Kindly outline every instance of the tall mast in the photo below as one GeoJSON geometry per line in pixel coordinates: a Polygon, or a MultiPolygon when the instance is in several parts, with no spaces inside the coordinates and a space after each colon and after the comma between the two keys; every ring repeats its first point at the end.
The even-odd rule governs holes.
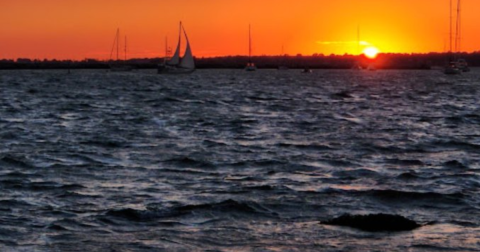
{"type": "Polygon", "coordinates": [[[251,26],[249,23],[249,61],[251,64],[251,54],[252,50],[251,43],[251,26]]]}
{"type": "Polygon", "coordinates": [[[450,30],[449,34],[450,40],[449,38],[450,42],[449,51],[451,54],[453,46],[452,41],[452,35],[453,37],[452,30],[452,18],[453,20],[452,13],[452,0],[450,0],[450,6],[449,10],[450,14],[450,30]]]}
{"type": "Polygon", "coordinates": [[[125,45],[124,49],[125,57],[125,62],[127,59],[127,38],[125,35],[125,45]]]}
{"type": "Polygon", "coordinates": [[[117,33],[116,37],[117,45],[117,51],[116,58],[118,62],[119,59],[119,37],[120,33],[119,32],[119,28],[117,28],[117,33]]]}
{"type": "Polygon", "coordinates": [[[455,51],[457,52],[461,50],[461,0],[458,0],[457,5],[457,10],[456,25],[455,44],[455,51]]]}
{"type": "Polygon", "coordinates": [[[360,28],[358,24],[357,29],[357,54],[360,55],[360,28]]]}
{"type": "Polygon", "coordinates": [[[179,55],[181,55],[181,41],[182,27],[182,23],[180,20],[179,31],[179,55]]]}

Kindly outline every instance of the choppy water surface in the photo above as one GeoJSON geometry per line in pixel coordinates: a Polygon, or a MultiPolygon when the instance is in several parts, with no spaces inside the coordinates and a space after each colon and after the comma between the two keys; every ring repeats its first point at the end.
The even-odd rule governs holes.
{"type": "Polygon", "coordinates": [[[480,70],[449,78],[436,71],[316,71],[312,74],[302,74],[295,70],[284,71],[264,70],[249,74],[239,70],[202,70],[186,76],[160,76],[151,71],[124,73],[109,73],[102,71],[75,71],[69,75],[64,71],[0,71],[0,251],[350,251],[437,251],[478,251],[480,247],[480,70]],[[393,233],[369,233],[350,228],[323,225],[319,222],[345,214],[383,213],[398,214],[427,225],[413,231],[393,233]]]}

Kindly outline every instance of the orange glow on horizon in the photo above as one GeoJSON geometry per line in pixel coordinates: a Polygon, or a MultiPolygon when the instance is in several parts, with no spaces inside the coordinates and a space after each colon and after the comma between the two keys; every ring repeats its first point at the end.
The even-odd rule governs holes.
{"type": "MultiPolygon", "coordinates": [[[[140,1],[122,0],[33,0],[11,1],[4,0],[0,4],[0,41],[0,58],[13,59],[23,57],[38,59],[82,59],[87,58],[108,59],[117,28],[128,37],[128,58],[164,57],[166,36],[170,47],[174,47],[177,42],[179,20],[183,21],[195,57],[206,57],[248,54],[248,25],[252,24],[252,39],[253,55],[279,55],[283,53],[291,55],[334,54],[361,54],[365,48],[373,45],[386,53],[416,53],[443,52],[448,50],[449,26],[449,0],[410,0],[396,1],[374,0],[343,0],[329,1],[307,0],[261,0],[186,0],[172,1],[144,0],[140,1]],[[357,27],[360,27],[360,38],[357,37],[357,27]]],[[[480,51],[480,17],[476,12],[480,7],[480,0],[463,0],[462,5],[462,51],[480,51]]]]}

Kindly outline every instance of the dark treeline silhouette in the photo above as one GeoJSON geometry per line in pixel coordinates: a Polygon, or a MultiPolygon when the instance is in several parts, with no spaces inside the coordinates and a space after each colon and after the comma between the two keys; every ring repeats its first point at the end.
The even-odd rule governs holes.
{"type": "MultiPolygon", "coordinates": [[[[380,55],[375,59],[369,59],[364,56],[344,55],[328,55],[316,54],[309,56],[296,55],[292,56],[287,55],[281,56],[256,56],[252,57],[252,61],[256,64],[258,68],[276,68],[280,67],[297,68],[328,69],[347,69],[351,68],[355,65],[359,65],[365,68],[372,64],[378,69],[430,69],[431,67],[444,66],[447,62],[450,56],[446,53],[409,54],[385,53],[380,55]]],[[[35,60],[20,58],[15,60],[10,60],[6,59],[0,60],[0,69],[6,70],[9,69],[108,69],[111,61],[105,61],[92,59],[88,59],[76,61],[72,60],[35,60]]],[[[195,60],[197,68],[201,69],[218,68],[244,68],[248,61],[248,56],[222,56],[224,57],[196,58],[195,60]]],[[[163,62],[163,58],[147,58],[143,59],[130,59],[126,63],[138,69],[149,69],[156,68],[159,63],[163,62]]],[[[456,53],[455,57],[464,59],[473,67],[480,66],[480,52],[472,53],[456,53]]]]}

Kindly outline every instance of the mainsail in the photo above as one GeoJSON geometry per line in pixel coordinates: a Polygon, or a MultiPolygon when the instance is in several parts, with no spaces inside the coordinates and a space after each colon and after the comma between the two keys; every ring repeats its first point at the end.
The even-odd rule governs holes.
{"type": "Polygon", "coordinates": [[[181,37],[182,25],[180,21],[180,27],[179,38],[176,50],[173,56],[167,63],[168,65],[175,66],[179,64],[180,62],[180,55],[181,41],[181,37]]]}
{"type": "Polygon", "coordinates": [[[183,68],[190,69],[194,69],[195,67],[194,59],[188,38],[187,33],[186,35],[185,29],[183,29],[187,43],[187,45],[185,53],[183,57],[180,62],[179,66],[183,68]]]}

